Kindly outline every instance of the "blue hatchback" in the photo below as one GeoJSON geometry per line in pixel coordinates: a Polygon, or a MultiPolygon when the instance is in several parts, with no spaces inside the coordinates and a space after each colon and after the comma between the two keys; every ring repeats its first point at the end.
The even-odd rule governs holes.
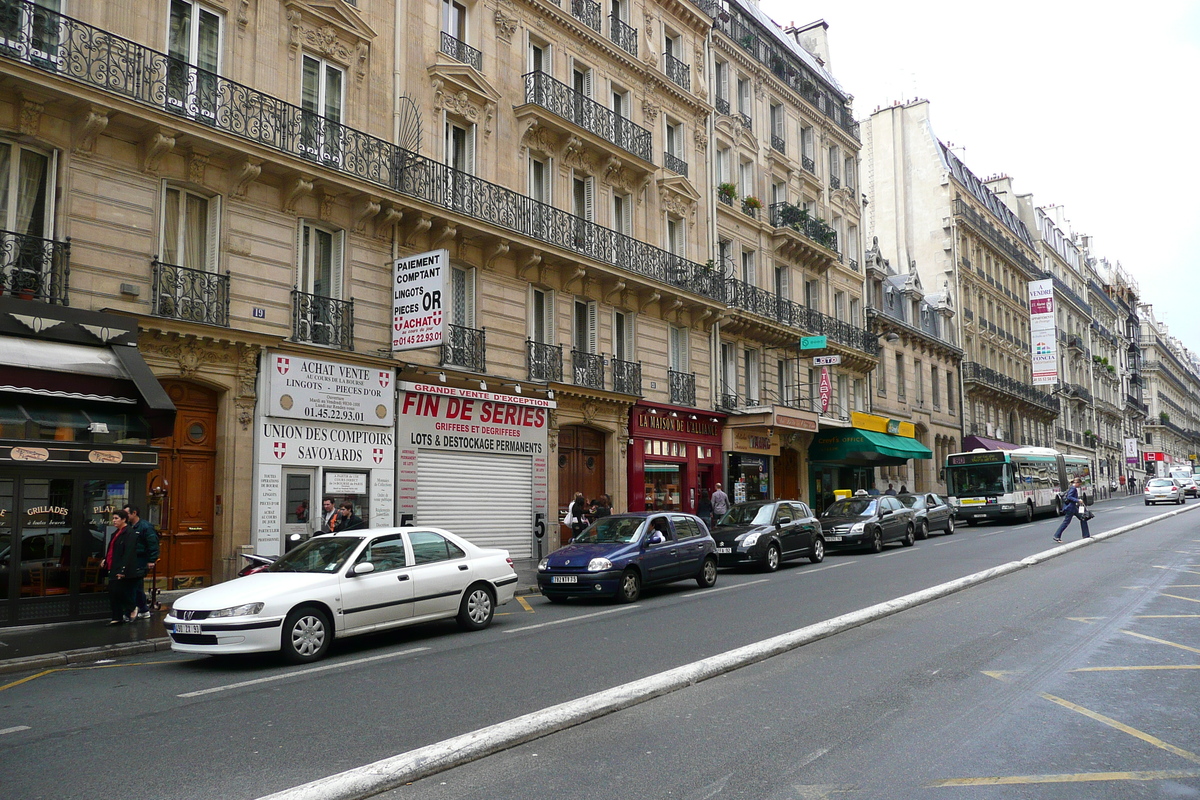
{"type": "Polygon", "coordinates": [[[603,517],[573,538],[569,544],[553,552],[538,564],[538,582],[542,595],[555,602],[574,596],[613,596],[622,602],[635,602],[644,586],[694,578],[702,589],[715,585],[717,574],[716,545],[704,522],[692,515],[674,512],[637,512],[603,517]]]}

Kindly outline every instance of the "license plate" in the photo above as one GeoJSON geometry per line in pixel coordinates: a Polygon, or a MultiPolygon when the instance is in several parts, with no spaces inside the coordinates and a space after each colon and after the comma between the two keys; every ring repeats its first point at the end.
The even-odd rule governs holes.
{"type": "Polygon", "coordinates": [[[826,536],[824,541],[831,542],[841,542],[843,538],[842,536],[826,536]]]}
{"type": "Polygon", "coordinates": [[[973,517],[976,518],[986,518],[986,514],[974,514],[973,517]]]}
{"type": "Polygon", "coordinates": [[[552,576],[552,583],[567,584],[574,584],[578,583],[578,577],[574,575],[567,575],[563,576],[552,576]]]}
{"type": "Polygon", "coordinates": [[[717,547],[715,551],[719,554],[728,554],[732,553],[732,548],[726,547],[717,547]]]}
{"type": "Polygon", "coordinates": [[[201,625],[194,623],[176,623],[174,632],[182,634],[201,634],[201,625]]]}

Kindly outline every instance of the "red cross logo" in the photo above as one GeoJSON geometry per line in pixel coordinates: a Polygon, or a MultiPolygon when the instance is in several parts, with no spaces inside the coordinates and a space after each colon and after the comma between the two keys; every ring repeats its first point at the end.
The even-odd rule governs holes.
{"type": "Polygon", "coordinates": [[[388,387],[390,383],[391,373],[384,371],[379,371],[379,381],[380,385],[384,388],[388,387]]]}
{"type": "Polygon", "coordinates": [[[273,448],[274,454],[277,459],[281,459],[286,455],[287,443],[285,442],[275,441],[273,448]]]}
{"type": "Polygon", "coordinates": [[[278,357],[276,366],[278,371],[281,375],[286,375],[290,368],[290,358],[282,357],[278,357]]]}
{"type": "Polygon", "coordinates": [[[381,448],[373,448],[373,456],[374,462],[378,464],[382,463],[384,455],[384,450],[381,448]]]}

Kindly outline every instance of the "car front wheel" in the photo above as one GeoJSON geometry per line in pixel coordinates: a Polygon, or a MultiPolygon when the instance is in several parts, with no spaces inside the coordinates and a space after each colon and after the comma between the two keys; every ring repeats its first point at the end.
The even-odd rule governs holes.
{"type": "Polygon", "coordinates": [[[620,602],[627,603],[635,602],[640,596],[641,588],[641,579],[637,571],[632,568],[627,568],[622,576],[620,586],[617,593],[617,598],[620,602]]]}
{"type": "Polygon", "coordinates": [[[922,521],[916,533],[916,538],[923,540],[927,539],[929,534],[928,521],[922,521]]]}
{"type": "Polygon", "coordinates": [[[906,530],[905,536],[902,540],[902,545],[905,547],[912,547],[915,543],[914,528],[910,523],[906,530]]]}
{"type": "Polygon", "coordinates": [[[953,515],[951,515],[947,519],[947,523],[946,532],[948,535],[955,533],[955,519],[953,515]]]}
{"type": "Polygon", "coordinates": [[[323,657],[329,647],[333,637],[332,625],[326,613],[316,607],[304,607],[293,610],[287,617],[282,630],[281,648],[284,659],[293,663],[304,663],[318,660],[323,657]]]}
{"type": "Polygon", "coordinates": [[[768,572],[773,572],[778,569],[780,561],[780,552],[778,546],[772,542],[769,546],[762,562],[762,570],[768,572]]]}
{"type": "Polygon", "coordinates": [[[695,579],[700,588],[711,588],[717,582],[717,562],[715,557],[707,557],[703,563],[700,572],[695,579]]]}
{"type": "Polygon", "coordinates": [[[883,544],[882,529],[878,527],[874,531],[872,538],[868,545],[868,551],[875,553],[880,553],[883,549],[883,544]]]}
{"type": "Polygon", "coordinates": [[[825,547],[823,539],[819,536],[814,539],[811,552],[809,559],[813,564],[821,563],[825,557],[825,547]]]}
{"type": "Polygon", "coordinates": [[[457,622],[462,629],[470,631],[482,630],[490,624],[493,618],[495,606],[495,602],[490,591],[484,585],[476,584],[469,587],[462,600],[457,618],[457,622]]]}

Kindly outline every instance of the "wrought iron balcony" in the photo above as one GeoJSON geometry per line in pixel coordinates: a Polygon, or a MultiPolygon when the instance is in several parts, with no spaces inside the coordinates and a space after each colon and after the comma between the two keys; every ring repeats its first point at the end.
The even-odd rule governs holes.
{"type": "Polygon", "coordinates": [[[561,382],[563,377],[563,359],[561,346],[527,340],[528,379],[533,381],[550,382],[561,382]]]}
{"type": "Polygon", "coordinates": [[[734,199],[735,199],[733,193],[722,192],[718,189],[717,197],[720,202],[728,206],[732,207],[734,199]]]}
{"type": "Polygon", "coordinates": [[[737,115],[746,129],[752,131],[753,129],[753,120],[751,116],[745,112],[739,111],[737,115]]]}
{"type": "Polygon", "coordinates": [[[731,111],[730,103],[728,99],[719,96],[715,98],[714,104],[717,113],[724,115],[730,115],[731,111]]]}
{"type": "Polygon", "coordinates": [[[463,63],[471,66],[482,73],[482,52],[461,41],[450,34],[443,31],[441,35],[441,52],[463,63]]]}
{"type": "Polygon", "coordinates": [[[663,59],[664,71],[668,78],[686,91],[690,91],[690,66],[669,53],[663,53],[663,59]]]}
{"type": "Polygon", "coordinates": [[[978,383],[1003,392],[1052,412],[1058,413],[1061,405],[1059,399],[1036,389],[1031,385],[1007,376],[976,362],[963,362],[961,368],[964,382],[978,383]]]}
{"type": "Polygon", "coordinates": [[[731,411],[736,410],[739,406],[739,399],[736,393],[731,393],[724,391],[717,397],[717,409],[724,411],[731,411]]]}
{"type": "Polygon", "coordinates": [[[596,389],[604,389],[603,355],[595,354],[576,350],[572,350],[572,367],[573,381],[575,385],[596,389]]]}
{"type": "Polygon", "coordinates": [[[543,107],[566,120],[648,162],[653,162],[652,136],[650,132],[540,70],[525,74],[525,101],[543,107]]]}
{"type": "Polygon", "coordinates": [[[57,241],[0,229],[0,294],[65,306],[69,305],[68,288],[69,280],[70,240],[57,241]]]}
{"type": "Polygon", "coordinates": [[[688,172],[688,163],[670,152],[664,152],[664,166],[669,170],[687,178],[688,172]]]}
{"type": "Polygon", "coordinates": [[[801,164],[803,169],[811,174],[815,174],[815,161],[811,156],[805,155],[801,155],[801,164]]]}
{"type": "Polygon", "coordinates": [[[754,286],[738,279],[728,278],[726,282],[726,301],[729,306],[747,311],[769,319],[777,320],[781,317],[780,300],[775,294],[767,290],[754,286]]]}
{"type": "Polygon", "coordinates": [[[613,358],[612,362],[613,382],[613,392],[642,397],[642,371],[640,362],[631,362],[613,358]]]}
{"type": "Polygon", "coordinates": [[[821,220],[811,217],[805,209],[786,202],[781,202],[770,205],[770,222],[774,228],[789,228],[800,233],[825,248],[837,251],[837,232],[831,227],[821,220]]]}
{"type": "Polygon", "coordinates": [[[785,141],[782,137],[772,134],[771,137],[771,147],[775,150],[782,154],[786,154],[786,145],[785,141]]]}
{"type": "Polygon", "coordinates": [[[571,0],[571,14],[590,28],[598,32],[601,30],[601,21],[602,17],[600,4],[591,0],[571,0]]]}
{"type": "Polygon", "coordinates": [[[157,316],[204,324],[228,327],[230,298],[229,293],[230,278],[228,270],[224,275],[165,263],[157,260],[152,261],[153,272],[152,303],[151,313],[157,316]]]}
{"type": "Polygon", "coordinates": [[[750,217],[757,219],[761,208],[761,203],[756,204],[749,201],[749,198],[744,198],[743,200],[741,209],[744,214],[750,217]]]}
{"type": "Polygon", "coordinates": [[[441,352],[440,365],[458,367],[479,373],[486,372],[486,335],[484,330],[465,327],[457,325],[446,324],[441,352]]]}
{"type": "Polygon", "coordinates": [[[293,290],[293,340],[353,351],[353,300],[347,301],[293,290]]]}
{"type": "MultiPolygon", "coordinates": [[[[994,225],[971,207],[961,198],[955,200],[954,210],[956,214],[963,218],[974,228],[1010,259],[1016,263],[1028,273],[1039,276],[1041,272],[1027,255],[994,225]]],[[[984,275],[983,271],[977,267],[980,277],[984,275]]]]}
{"type": "Polygon", "coordinates": [[[620,19],[617,14],[609,15],[609,38],[619,47],[624,50],[632,56],[637,57],[638,53],[638,29],[631,26],[620,19]]]}
{"type": "Polygon", "coordinates": [[[668,369],[669,402],[679,405],[696,406],[695,374],[691,373],[683,373],[668,369]]]}
{"type": "Polygon", "coordinates": [[[835,190],[841,188],[841,182],[838,176],[832,173],[829,177],[829,182],[830,188],[835,190]]]}

